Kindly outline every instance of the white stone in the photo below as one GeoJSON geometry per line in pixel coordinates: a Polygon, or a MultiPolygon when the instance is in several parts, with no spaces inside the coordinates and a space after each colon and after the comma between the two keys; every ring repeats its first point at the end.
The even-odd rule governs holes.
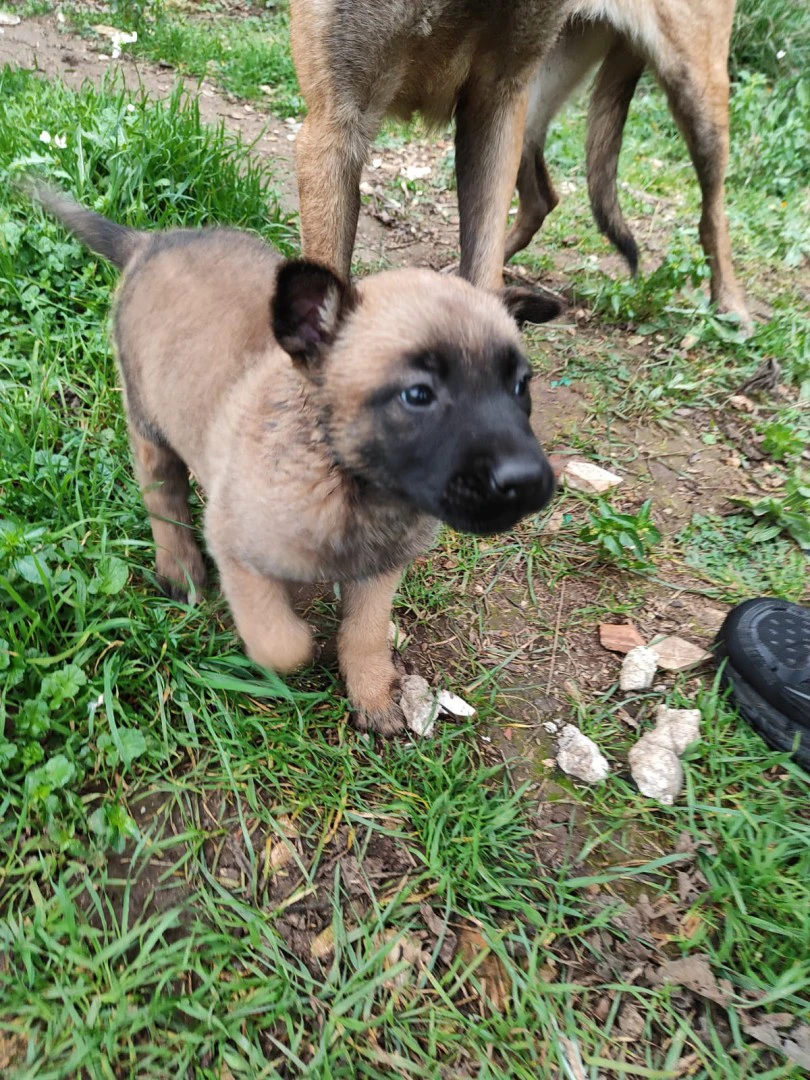
{"type": "Polygon", "coordinates": [[[658,744],[665,745],[671,749],[680,757],[690,745],[700,740],[701,734],[700,730],[701,714],[698,709],[673,709],[661,704],[656,711],[656,726],[648,735],[658,744]]]}
{"type": "Polygon", "coordinates": [[[563,727],[559,737],[557,763],[564,772],[588,783],[603,781],[611,772],[607,761],[594,742],[573,725],[568,724],[563,727]]]}
{"type": "Polygon", "coordinates": [[[665,805],[673,805],[683,785],[683,769],[677,755],[671,750],[651,741],[648,734],[644,736],[630,749],[628,757],[632,776],[642,794],[665,805]]]}
{"type": "Polygon", "coordinates": [[[618,486],[622,481],[621,477],[589,462],[577,461],[570,461],[565,466],[561,475],[565,483],[574,490],[590,494],[602,494],[618,486]]]}
{"type": "Polygon", "coordinates": [[[672,805],[683,787],[683,769],[679,759],[688,747],[700,739],[701,711],[694,709],[673,709],[661,704],[657,710],[655,728],[642,736],[631,749],[628,756],[632,776],[641,793],[666,805],[672,805]]]}
{"type": "Polygon", "coordinates": [[[621,667],[619,684],[622,691],[629,691],[649,689],[653,683],[658,664],[658,656],[654,650],[646,646],[637,646],[626,654],[621,667]]]}
{"type": "Polygon", "coordinates": [[[438,705],[444,711],[456,717],[474,717],[476,714],[476,709],[459,696],[447,690],[441,690],[437,696],[438,705]]]}
{"type": "Polygon", "coordinates": [[[436,697],[423,677],[415,674],[402,676],[401,683],[401,697],[400,704],[409,729],[415,734],[421,737],[429,737],[433,734],[438,706],[436,697]]]}

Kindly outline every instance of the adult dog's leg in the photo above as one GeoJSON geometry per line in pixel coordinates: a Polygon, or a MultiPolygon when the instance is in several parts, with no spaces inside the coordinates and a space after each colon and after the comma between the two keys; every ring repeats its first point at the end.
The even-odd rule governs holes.
{"type": "Polygon", "coordinates": [[[459,97],[456,118],[456,167],[460,222],[460,275],[478,286],[495,290],[501,288],[507,214],[515,186],[521,151],[527,104],[528,88],[517,83],[472,78],[459,97]]]}
{"type": "Polygon", "coordinates": [[[303,256],[328,266],[346,281],[350,279],[351,263],[360,206],[360,177],[372,138],[363,129],[362,118],[358,116],[355,122],[337,121],[332,114],[322,109],[313,109],[306,118],[297,138],[296,157],[300,207],[303,256]]]}
{"type": "Polygon", "coordinates": [[[384,734],[393,734],[404,729],[404,718],[399,705],[399,678],[393,663],[387,636],[393,598],[401,577],[399,570],[373,579],[348,583],[343,587],[344,597],[343,615],[338,637],[339,664],[346,683],[347,693],[355,712],[355,724],[363,730],[374,730],[384,734]]]}
{"type": "Polygon", "coordinates": [[[728,56],[733,4],[719,3],[711,12],[712,23],[702,29],[702,41],[699,49],[690,48],[694,38],[687,39],[687,28],[681,28],[684,38],[671,61],[657,70],[657,74],[668,96],[673,114],[685,137],[700,183],[702,194],[702,213],[700,223],[700,238],[712,270],[711,298],[721,311],[737,313],[747,326],[750,319],[743,292],[736,279],[732,263],[731,244],[725,210],[724,185],[729,155],[729,91],[728,56]]]}
{"type": "Polygon", "coordinates": [[[150,516],[151,527],[156,547],[156,570],[161,587],[174,598],[195,601],[204,589],[206,575],[203,557],[194,536],[188,500],[189,492],[189,474],[186,465],[175,452],[146,438],[131,427],[130,438],[134,453],[137,473],[144,501],[150,516]]]}
{"type": "Polygon", "coordinates": [[[548,172],[544,157],[544,147],[551,122],[596,62],[604,56],[613,38],[613,32],[603,22],[570,23],[549,53],[542,61],[532,81],[517,185],[520,198],[518,215],[506,241],[505,261],[529,244],[549,213],[555,208],[559,200],[548,172]]]}

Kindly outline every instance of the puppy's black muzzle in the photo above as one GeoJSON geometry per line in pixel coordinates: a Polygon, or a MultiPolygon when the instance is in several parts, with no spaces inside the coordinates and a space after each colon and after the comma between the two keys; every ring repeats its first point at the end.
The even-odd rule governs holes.
{"type": "Polygon", "coordinates": [[[524,517],[538,511],[549,502],[557,486],[551,466],[538,444],[529,444],[511,450],[478,455],[463,466],[446,485],[441,502],[443,519],[457,530],[479,534],[495,533],[511,529],[524,517]]]}

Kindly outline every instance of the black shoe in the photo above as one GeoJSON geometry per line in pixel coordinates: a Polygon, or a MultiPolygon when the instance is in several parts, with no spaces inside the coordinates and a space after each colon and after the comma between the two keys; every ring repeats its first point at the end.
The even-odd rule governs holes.
{"type": "Polygon", "coordinates": [[[723,684],[732,688],[731,698],[743,716],[773,748],[794,753],[794,759],[804,768],[810,770],[810,609],[785,601],[761,598],[742,603],[728,614],[715,640],[714,653],[718,663],[727,660],[721,676],[723,684]]]}

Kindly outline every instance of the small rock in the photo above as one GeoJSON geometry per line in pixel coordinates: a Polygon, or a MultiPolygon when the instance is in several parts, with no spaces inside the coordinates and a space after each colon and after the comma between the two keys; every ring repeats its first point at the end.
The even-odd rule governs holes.
{"type": "Polygon", "coordinates": [[[700,737],[701,712],[696,709],[673,709],[661,704],[656,711],[656,726],[648,735],[657,742],[667,745],[680,757],[692,743],[699,741],[700,737]]]}
{"type": "Polygon", "coordinates": [[[564,772],[578,779],[591,783],[602,781],[608,776],[610,771],[608,763],[595,743],[581,732],[575,725],[567,724],[562,729],[558,744],[557,763],[564,772]]]}
{"type": "Polygon", "coordinates": [[[620,675],[620,690],[628,691],[649,689],[652,685],[658,664],[658,655],[654,650],[642,645],[631,649],[626,655],[622,664],[620,675]]]}
{"type": "Polygon", "coordinates": [[[599,636],[602,647],[610,651],[626,654],[634,648],[645,645],[645,641],[632,623],[624,624],[616,624],[600,623],[599,628],[599,636]]]}
{"type": "Polygon", "coordinates": [[[545,721],[542,725],[546,732],[553,735],[557,734],[558,730],[558,726],[555,722],[551,721],[545,721]]]}
{"type": "Polygon", "coordinates": [[[19,25],[21,21],[20,17],[16,15],[0,11],[0,25],[10,27],[19,25]]]}
{"type": "Polygon", "coordinates": [[[683,769],[676,753],[648,740],[648,735],[644,735],[629,751],[628,758],[632,777],[642,794],[665,805],[673,805],[683,785],[683,769]]]}
{"type": "Polygon", "coordinates": [[[433,733],[435,725],[435,719],[438,708],[436,697],[423,677],[415,674],[402,676],[401,683],[401,696],[400,705],[405,716],[408,728],[415,734],[422,737],[430,737],[433,733]]]}
{"type": "Polygon", "coordinates": [[[476,714],[476,709],[459,696],[446,690],[441,690],[437,696],[439,708],[455,717],[474,717],[476,714]]]}
{"type": "Polygon", "coordinates": [[[400,175],[405,179],[409,181],[414,181],[424,179],[431,175],[431,166],[421,166],[411,165],[402,169],[400,175]]]}
{"type": "Polygon", "coordinates": [[[621,477],[589,462],[575,461],[569,461],[562,472],[562,478],[567,485],[573,489],[588,494],[602,494],[618,486],[622,481],[621,477]]]}
{"type": "Polygon", "coordinates": [[[562,511],[554,511],[544,526],[542,531],[545,536],[554,536],[561,530],[564,520],[564,516],[562,511]]]}
{"type": "Polygon", "coordinates": [[[658,660],[658,665],[661,669],[674,672],[684,671],[701,663],[710,658],[710,653],[703,649],[677,636],[669,636],[651,644],[650,648],[656,653],[658,660]]]}
{"type": "Polygon", "coordinates": [[[693,709],[673,709],[661,704],[657,710],[655,728],[641,737],[631,749],[628,756],[632,776],[641,793],[666,805],[673,805],[683,785],[683,769],[679,759],[689,745],[700,739],[700,711],[693,709]]]}

